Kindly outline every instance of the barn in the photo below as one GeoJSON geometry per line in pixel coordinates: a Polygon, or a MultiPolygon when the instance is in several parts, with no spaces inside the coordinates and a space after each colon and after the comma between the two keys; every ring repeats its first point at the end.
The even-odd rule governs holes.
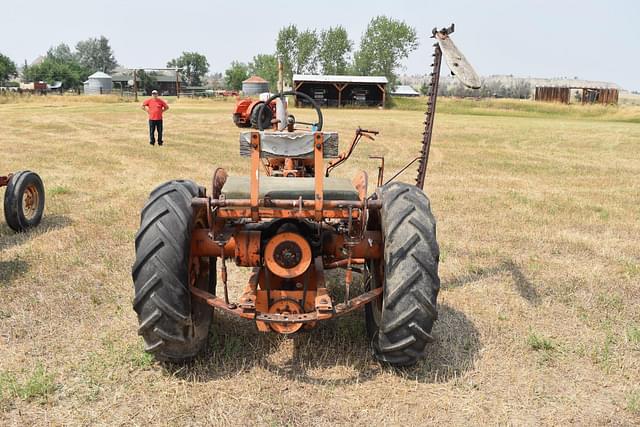
{"type": "MultiPolygon", "coordinates": [[[[338,75],[306,75],[294,74],[293,79],[293,86],[294,90],[307,94],[321,106],[332,107],[359,106],[384,107],[386,99],[386,87],[389,81],[383,76],[360,76],[338,75]]],[[[296,105],[305,104],[304,99],[296,99],[296,105]]]]}

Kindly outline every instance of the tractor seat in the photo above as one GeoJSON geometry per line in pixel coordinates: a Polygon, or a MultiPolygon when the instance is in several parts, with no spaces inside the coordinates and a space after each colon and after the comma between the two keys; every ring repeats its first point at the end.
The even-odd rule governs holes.
{"type": "MultiPolygon", "coordinates": [[[[295,200],[302,196],[303,200],[315,200],[315,178],[311,177],[282,177],[260,176],[259,181],[259,198],[295,200]]],[[[348,178],[339,178],[325,177],[323,195],[325,200],[343,200],[358,201],[359,197],[358,193],[348,178]]],[[[222,189],[222,195],[227,199],[250,199],[250,177],[246,176],[229,176],[225,184],[222,189]]]]}

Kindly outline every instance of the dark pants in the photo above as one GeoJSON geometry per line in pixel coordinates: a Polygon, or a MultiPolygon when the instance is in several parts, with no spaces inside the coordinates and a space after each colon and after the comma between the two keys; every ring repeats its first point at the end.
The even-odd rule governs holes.
{"type": "Polygon", "coordinates": [[[163,143],[163,138],[162,134],[163,130],[163,120],[149,120],[149,132],[150,140],[151,144],[156,142],[155,135],[155,131],[157,128],[158,140],[159,143],[163,143]]]}

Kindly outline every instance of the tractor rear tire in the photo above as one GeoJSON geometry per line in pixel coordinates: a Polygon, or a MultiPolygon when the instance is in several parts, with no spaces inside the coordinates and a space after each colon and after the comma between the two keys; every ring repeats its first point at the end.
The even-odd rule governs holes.
{"type": "MultiPolygon", "coordinates": [[[[138,315],[139,325],[138,333],[145,339],[145,351],[153,354],[158,361],[179,363],[191,360],[201,351],[206,344],[212,317],[212,307],[192,296],[189,287],[191,276],[193,272],[190,255],[191,235],[194,225],[206,226],[206,210],[202,209],[194,213],[191,203],[193,197],[204,195],[204,190],[191,181],[170,181],[161,185],[152,192],[141,213],[140,228],[135,238],[136,258],[132,270],[135,292],[133,307],[138,315]]],[[[202,289],[215,292],[215,269],[208,258],[198,258],[199,269],[195,278],[195,285],[202,289]],[[213,273],[210,281],[210,268],[213,273]]]]}
{"type": "Polygon", "coordinates": [[[38,174],[30,171],[21,171],[14,174],[9,181],[6,190],[4,198],[4,213],[6,221],[10,228],[17,232],[22,232],[39,224],[42,218],[45,202],[45,193],[43,183],[38,174]]]}
{"type": "Polygon", "coordinates": [[[426,345],[434,340],[430,332],[437,317],[436,301],[440,285],[438,273],[439,249],[436,237],[436,222],[431,212],[429,200],[425,193],[415,186],[403,183],[391,183],[378,189],[377,194],[382,201],[381,216],[376,219],[381,227],[384,239],[384,259],[379,262],[372,262],[368,265],[370,288],[384,286],[382,299],[369,303],[365,308],[367,331],[372,342],[373,351],[376,358],[383,363],[396,366],[413,365],[423,357],[426,345]]]}

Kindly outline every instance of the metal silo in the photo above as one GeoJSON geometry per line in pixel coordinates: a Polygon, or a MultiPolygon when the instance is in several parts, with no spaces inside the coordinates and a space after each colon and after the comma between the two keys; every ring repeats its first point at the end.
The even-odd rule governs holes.
{"type": "Polygon", "coordinates": [[[97,72],[88,77],[88,80],[84,84],[84,90],[85,94],[106,94],[111,93],[113,84],[112,81],[112,77],[105,73],[101,72],[97,72]]]}
{"type": "Polygon", "coordinates": [[[250,78],[242,82],[242,91],[245,96],[255,95],[266,92],[269,92],[269,82],[262,78],[258,76],[251,76],[250,78]]]}

